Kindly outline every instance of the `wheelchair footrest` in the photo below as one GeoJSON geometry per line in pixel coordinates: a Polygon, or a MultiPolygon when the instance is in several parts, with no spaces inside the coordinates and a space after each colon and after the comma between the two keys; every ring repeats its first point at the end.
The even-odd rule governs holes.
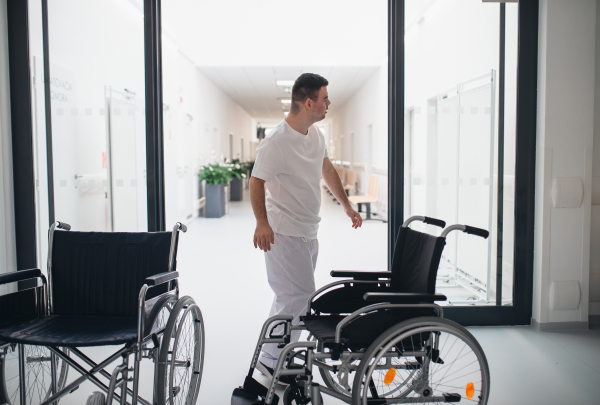
{"type": "MultiPolygon", "coordinates": [[[[268,389],[253,378],[249,377],[246,377],[243,387],[236,388],[233,392],[231,400],[231,405],[265,405],[265,398],[268,392],[268,389]]],[[[271,403],[271,405],[277,405],[279,401],[279,397],[275,394],[271,403]]]]}
{"type": "Polygon", "coordinates": [[[451,403],[461,402],[461,396],[460,394],[452,393],[448,393],[446,394],[441,394],[444,396],[445,400],[445,402],[450,403],[451,403]]]}

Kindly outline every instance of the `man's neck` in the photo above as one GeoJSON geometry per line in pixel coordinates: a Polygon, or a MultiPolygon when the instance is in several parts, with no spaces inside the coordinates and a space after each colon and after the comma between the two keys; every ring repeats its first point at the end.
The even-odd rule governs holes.
{"type": "Polygon", "coordinates": [[[305,118],[300,116],[299,114],[292,115],[290,112],[285,119],[288,124],[291,128],[300,133],[304,135],[308,135],[308,130],[313,123],[305,118]]]}

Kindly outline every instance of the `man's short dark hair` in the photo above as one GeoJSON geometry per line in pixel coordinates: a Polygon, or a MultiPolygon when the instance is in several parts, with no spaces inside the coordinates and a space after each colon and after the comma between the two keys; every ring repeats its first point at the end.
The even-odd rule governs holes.
{"type": "Polygon", "coordinates": [[[328,80],[318,74],[310,73],[302,73],[296,80],[292,88],[292,102],[289,110],[293,113],[298,112],[301,104],[302,104],[309,98],[314,101],[317,101],[319,90],[324,86],[328,85],[328,80]]]}

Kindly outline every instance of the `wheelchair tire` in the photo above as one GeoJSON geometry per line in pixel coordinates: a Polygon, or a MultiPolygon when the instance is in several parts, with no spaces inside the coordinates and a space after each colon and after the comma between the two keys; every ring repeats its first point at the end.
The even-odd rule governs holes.
{"type": "Polygon", "coordinates": [[[419,317],[402,322],[390,328],[376,339],[366,351],[354,379],[352,401],[352,405],[364,405],[376,397],[397,400],[405,399],[409,402],[415,402],[432,403],[444,402],[442,394],[458,394],[463,398],[481,405],[486,405],[489,397],[490,377],[488,363],[482,348],[469,331],[455,322],[446,319],[434,317],[419,317]],[[423,353],[423,356],[388,356],[394,352],[402,352],[423,353]],[[417,368],[418,372],[407,378],[406,373],[414,371],[409,366],[417,368]],[[401,390],[396,389],[393,395],[385,396],[389,392],[401,385],[401,390]],[[389,361],[395,359],[399,362],[390,364],[389,361]],[[406,368],[395,367],[401,365],[406,368]]]}
{"type": "MultiPolygon", "coordinates": [[[[25,356],[26,360],[25,369],[25,375],[27,387],[26,394],[27,405],[36,405],[40,404],[49,398],[52,393],[51,377],[50,350],[42,346],[38,346],[24,345],[25,356]]],[[[5,346],[6,354],[0,357],[0,404],[5,404],[20,405],[19,355],[19,344],[5,346]]],[[[56,356],[58,384],[58,390],[64,388],[68,374],[68,365],[56,356]]],[[[63,351],[68,354],[69,350],[63,347],[63,351]]],[[[0,349],[1,354],[5,349],[0,349]]]]}
{"type": "Polygon", "coordinates": [[[105,405],[106,401],[106,398],[103,392],[96,391],[91,394],[88,397],[85,405],[105,405]]]}
{"type": "Polygon", "coordinates": [[[159,405],[166,405],[179,404],[192,405],[196,403],[202,377],[205,341],[203,318],[200,310],[191,297],[185,296],[178,300],[171,312],[161,342],[158,361],[155,373],[155,387],[156,397],[155,402],[159,405]]]}

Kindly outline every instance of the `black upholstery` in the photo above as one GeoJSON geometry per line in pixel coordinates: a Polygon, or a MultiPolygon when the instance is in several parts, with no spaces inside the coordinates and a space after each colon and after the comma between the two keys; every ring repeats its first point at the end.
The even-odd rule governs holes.
{"type": "Polygon", "coordinates": [[[36,289],[31,288],[26,290],[16,292],[1,296],[0,297],[0,329],[4,326],[31,319],[35,319],[38,315],[38,308],[36,305],[36,289]]]}
{"type": "Polygon", "coordinates": [[[392,261],[392,270],[391,285],[393,292],[407,292],[426,293],[433,294],[435,291],[435,283],[442,252],[445,245],[445,238],[435,236],[402,227],[399,232],[392,261]]]}
{"type": "MultiPolygon", "coordinates": [[[[150,276],[165,272],[168,268],[171,239],[171,232],[139,233],[116,232],[112,233],[94,232],[55,231],[52,256],[52,283],[55,315],[84,316],[136,316],[138,295],[145,279],[150,276]]],[[[161,286],[151,289],[153,295],[167,291],[165,286],[161,286]]]]}
{"type": "MultiPolygon", "coordinates": [[[[342,329],[341,334],[342,341],[349,349],[354,351],[366,348],[379,336],[392,326],[408,319],[424,316],[436,316],[435,310],[428,308],[411,308],[409,309],[397,309],[385,311],[376,311],[359,317],[351,322],[342,329]]],[[[345,317],[340,315],[310,315],[300,317],[312,335],[316,337],[319,341],[323,342],[325,347],[332,347],[335,337],[336,325],[345,317]]]]}
{"type": "Polygon", "coordinates": [[[137,337],[137,317],[93,316],[85,316],[53,315],[48,317],[33,319],[13,324],[0,329],[0,341],[36,345],[77,347],[111,345],[116,345],[135,341],[137,337]]]}
{"type": "Polygon", "coordinates": [[[313,302],[311,306],[314,311],[318,313],[335,314],[351,313],[368,305],[363,299],[364,294],[368,292],[390,292],[391,288],[374,284],[352,284],[348,283],[348,285],[329,290],[313,302]]]}

